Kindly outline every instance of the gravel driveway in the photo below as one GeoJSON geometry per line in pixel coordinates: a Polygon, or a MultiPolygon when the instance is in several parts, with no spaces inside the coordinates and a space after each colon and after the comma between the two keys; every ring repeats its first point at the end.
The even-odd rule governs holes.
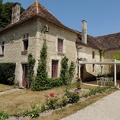
{"type": "Polygon", "coordinates": [[[65,118],[61,119],[62,120],[120,120],[120,90],[118,91],[117,91],[109,95],[94,103],[81,110],[76,112],[76,113],[69,116],[65,118]]]}

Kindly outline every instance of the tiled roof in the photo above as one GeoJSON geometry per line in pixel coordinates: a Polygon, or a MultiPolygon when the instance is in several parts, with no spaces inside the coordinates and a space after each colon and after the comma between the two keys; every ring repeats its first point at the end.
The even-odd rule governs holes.
{"type": "Polygon", "coordinates": [[[102,50],[111,50],[120,49],[120,33],[114,33],[116,34],[111,34],[103,36],[99,36],[95,38],[97,43],[99,44],[96,44],[97,47],[102,50]]]}
{"type": "Polygon", "coordinates": [[[20,17],[20,21],[18,21],[18,22],[14,24],[10,24],[2,30],[0,32],[1,32],[8,29],[9,28],[10,28],[26,21],[35,17],[39,17],[45,20],[54,24],[58,26],[66,29],[73,32],[78,33],[77,31],[70,28],[64,25],[55,17],[53,17],[55,16],[51,13],[43,6],[38,2],[37,1],[35,2],[22,13],[20,17]]]}
{"type": "Polygon", "coordinates": [[[76,42],[77,44],[82,45],[87,47],[91,47],[95,49],[99,49],[100,48],[96,45],[98,44],[95,38],[89,35],[87,35],[87,44],[86,44],[83,42],[82,41],[81,36],[78,35],[78,38],[76,42]]]}

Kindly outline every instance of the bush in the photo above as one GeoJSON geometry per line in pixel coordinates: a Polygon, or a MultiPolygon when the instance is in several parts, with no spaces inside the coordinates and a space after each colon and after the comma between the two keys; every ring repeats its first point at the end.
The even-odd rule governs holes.
{"type": "Polygon", "coordinates": [[[54,93],[51,93],[50,96],[47,96],[46,103],[48,109],[54,109],[58,106],[57,105],[58,98],[54,96],[54,93]]]}
{"type": "Polygon", "coordinates": [[[62,85],[62,80],[61,82],[60,78],[52,79],[54,78],[50,78],[48,79],[49,85],[49,87],[53,88],[54,87],[58,87],[62,85]]]}
{"type": "Polygon", "coordinates": [[[79,95],[77,91],[71,92],[67,90],[66,89],[66,94],[69,100],[67,101],[70,103],[77,103],[80,99],[79,95]]]}
{"type": "Polygon", "coordinates": [[[29,117],[33,118],[39,117],[40,110],[36,109],[30,109],[32,110],[27,110],[23,113],[23,117],[27,116],[31,116],[29,117]]]}
{"type": "Polygon", "coordinates": [[[0,63],[0,83],[8,85],[13,85],[14,83],[15,74],[15,70],[16,64],[14,63],[0,63]]]}
{"type": "Polygon", "coordinates": [[[9,118],[9,115],[6,113],[2,111],[0,111],[0,120],[5,120],[9,118]]]}

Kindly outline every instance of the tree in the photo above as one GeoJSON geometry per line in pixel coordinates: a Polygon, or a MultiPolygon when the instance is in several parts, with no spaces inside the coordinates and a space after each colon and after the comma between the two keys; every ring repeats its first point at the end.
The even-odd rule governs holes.
{"type": "MultiPolygon", "coordinates": [[[[14,3],[12,2],[7,2],[3,4],[3,0],[0,0],[0,30],[7,26],[7,25],[11,23],[12,11],[12,7],[14,3]]],[[[21,7],[21,13],[25,10],[23,9],[25,8],[21,7]]]]}
{"type": "Polygon", "coordinates": [[[114,59],[119,60],[120,60],[120,54],[115,54],[114,57],[114,59]]]}
{"type": "Polygon", "coordinates": [[[41,90],[47,89],[48,85],[48,79],[46,70],[47,56],[47,48],[46,43],[44,43],[41,51],[40,58],[38,66],[36,79],[34,81],[32,86],[32,90],[38,91],[41,90]]]}
{"type": "Polygon", "coordinates": [[[69,69],[69,84],[70,84],[73,78],[75,70],[75,66],[74,62],[71,62],[69,69]]]}
{"type": "Polygon", "coordinates": [[[69,84],[68,79],[69,81],[69,77],[68,66],[68,58],[66,56],[62,59],[61,64],[61,69],[60,74],[60,78],[63,84],[65,85],[69,84]]]}
{"type": "Polygon", "coordinates": [[[28,56],[28,69],[27,82],[27,88],[31,88],[31,87],[33,80],[34,70],[35,60],[32,55],[31,52],[28,56]]]}

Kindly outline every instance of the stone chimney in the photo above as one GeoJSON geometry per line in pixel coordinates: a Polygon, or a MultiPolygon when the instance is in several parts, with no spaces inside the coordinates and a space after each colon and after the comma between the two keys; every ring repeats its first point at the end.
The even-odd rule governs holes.
{"type": "Polygon", "coordinates": [[[12,24],[13,24],[19,21],[20,19],[20,10],[21,4],[19,3],[15,3],[12,7],[12,24]]]}
{"type": "Polygon", "coordinates": [[[82,21],[82,42],[86,44],[87,44],[87,21],[83,20],[82,21]]]}

